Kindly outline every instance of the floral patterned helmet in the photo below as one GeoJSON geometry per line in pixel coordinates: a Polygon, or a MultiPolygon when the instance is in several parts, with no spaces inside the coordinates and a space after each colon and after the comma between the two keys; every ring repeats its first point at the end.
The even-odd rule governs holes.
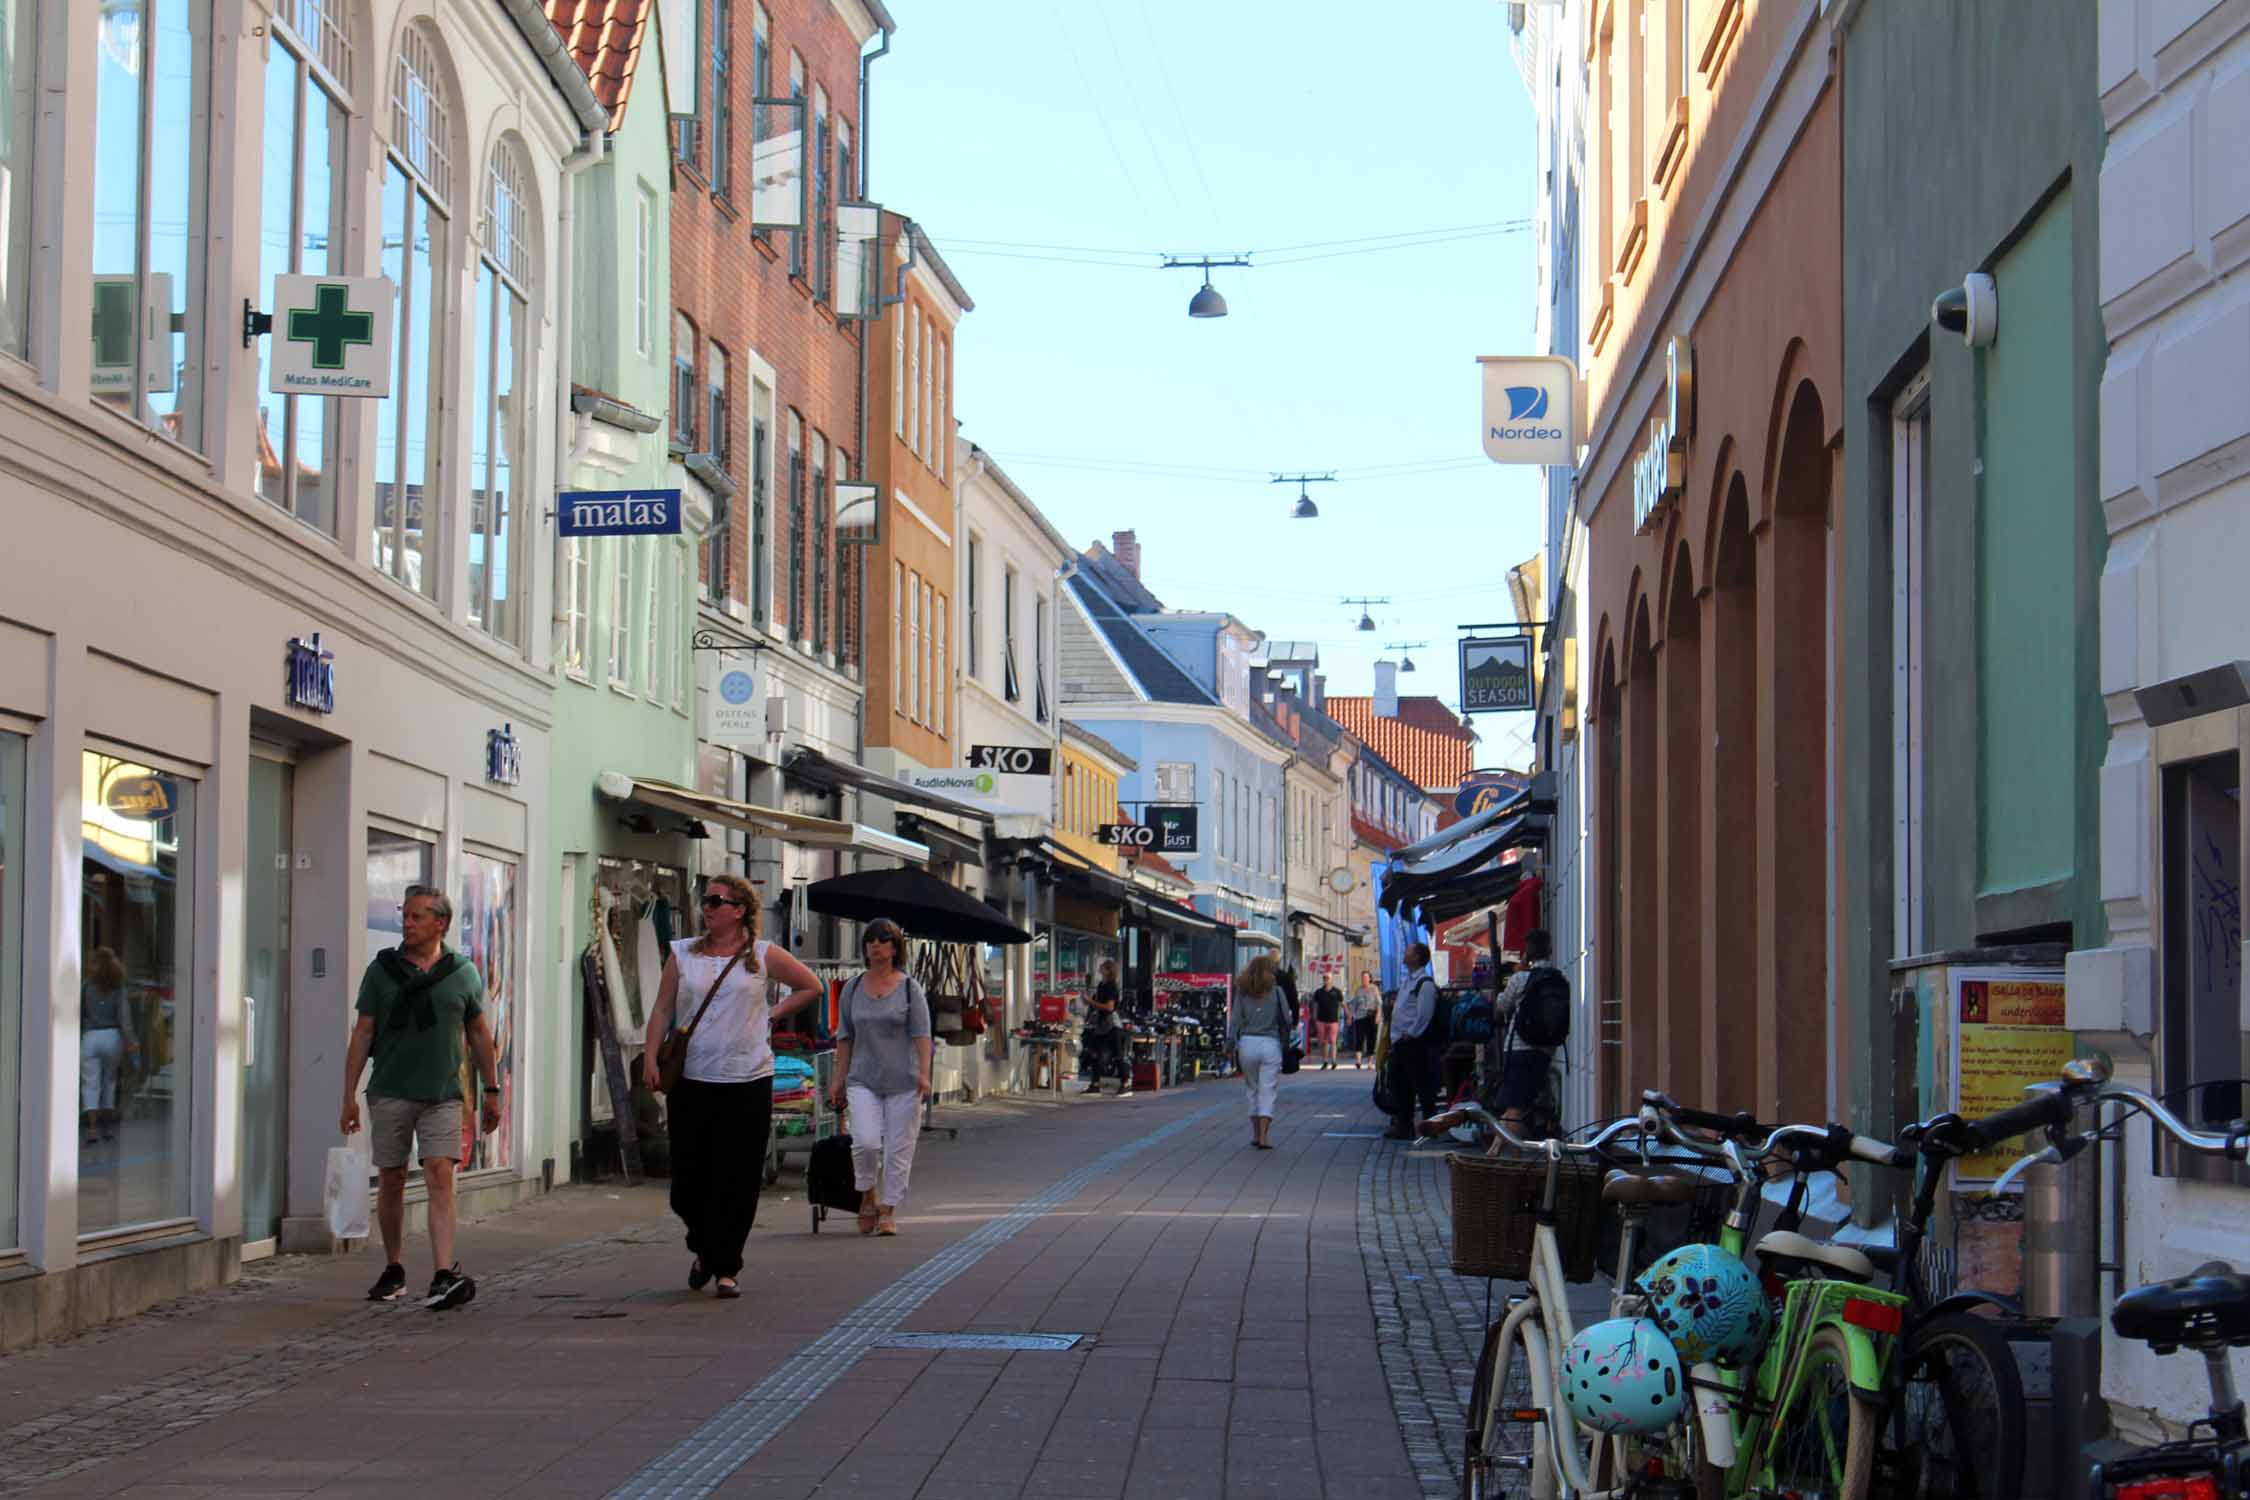
{"type": "Polygon", "coordinates": [[[1713,1244],[1689,1244],[1675,1249],[1653,1262],[1634,1284],[1648,1302],[1647,1315],[1663,1329],[1684,1361],[1690,1365],[1707,1360],[1732,1368],[1755,1360],[1771,1332],[1771,1307],[1763,1287],[1739,1257],[1713,1244]]]}
{"type": "Polygon", "coordinates": [[[1687,1408],[1687,1383],[1679,1355],[1652,1318],[1617,1318],[1592,1325],[1577,1334],[1565,1350],[1562,1366],[1564,1404],[1581,1426],[1606,1434],[1651,1436],[1671,1426],[1687,1408]]]}

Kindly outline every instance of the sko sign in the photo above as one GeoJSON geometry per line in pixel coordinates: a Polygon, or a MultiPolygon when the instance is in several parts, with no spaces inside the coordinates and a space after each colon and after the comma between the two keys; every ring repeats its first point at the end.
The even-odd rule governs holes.
{"type": "Polygon", "coordinates": [[[1521,356],[1517,357],[1481,357],[1483,393],[1483,448],[1489,460],[1505,464],[1574,465],[1578,440],[1576,366],[1562,356],[1521,356]]]}

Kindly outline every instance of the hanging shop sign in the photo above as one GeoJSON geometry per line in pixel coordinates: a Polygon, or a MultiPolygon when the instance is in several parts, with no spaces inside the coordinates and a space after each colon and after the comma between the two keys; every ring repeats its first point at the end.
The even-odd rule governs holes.
{"type": "Polygon", "coordinates": [[[566,538],[579,537],[655,535],[679,535],[682,530],[682,491],[674,489],[559,492],[557,499],[558,535],[566,538]]]}
{"type": "Polygon", "coordinates": [[[1683,493],[1686,481],[1687,452],[1694,428],[1694,356],[1687,338],[1676,335],[1667,345],[1667,392],[1663,412],[1650,422],[1649,441],[1633,468],[1636,532],[1646,532],[1683,493]]]}
{"type": "Polygon", "coordinates": [[[1052,777],[1047,775],[1012,774],[969,767],[927,770],[910,767],[901,773],[906,784],[994,813],[1049,815],[1052,807],[1052,777]]]}
{"type": "Polygon", "coordinates": [[[520,744],[509,723],[497,729],[488,730],[487,741],[486,780],[494,785],[517,786],[521,781],[521,755],[520,744]]]}
{"type": "Polygon", "coordinates": [[[759,694],[754,674],[749,669],[733,668],[722,673],[713,690],[705,696],[705,722],[703,738],[713,745],[737,747],[762,748],[767,740],[770,726],[766,702],[759,694]]]}
{"type": "Polygon", "coordinates": [[[1535,708],[1531,667],[1532,640],[1528,634],[1495,637],[1464,636],[1459,644],[1463,713],[1523,711],[1535,708]]]}
{"type": "Polygon", "coordinates": [[[1107,846],[1154,849],[1156,832],[1154,828],[1138,824],[1119,822],[1097,824],[1097,836],[1100,843],[1107,846]]]}
{"type": "Polygon", "coordinates": [[[1483,397],[1483,448],[1490,461],[1505,464],[1574,465],[1578,440],[1577,407],[1578,374],[1573,361],[1561,356],[1481,357],[1483,397]]]}
{"type": "Polygon", "coordinates": [[[270,392],[379,399],[390,395],[397,286],[389,278],[279,275],[274,280],[268,360],[270,392]]]}
{"type": "Polygon", "coordinates": [[[1197,849],[1199,826],[1199,808],[1194,805],[1153,804],[1144,809],[1144,821],[1157,832],[1156,851],[1166,854],[1193,854],[1197,849]]]}
{"type": "Polygon", "coordinates": [[[1016,775],[1049,776],[1052,771],[1052,748],[1047,746],[1024,746],[980,744],[971,746],[968,761],[970,768],[1016,775]]]}
{"type": "Polygon", "coordinates": [[[97,393],[131,391],[137,359],[144,391],[159,393],[173,390],[175,370],[171,349],[172,278],[167,272],[150,272],[145,303],[137,301],[140,292],[132,275],[92,277],[92,299],[90,388],[97,393]]]}
{"type": "Polygon", "coordinates": [[[285,651],[285,703],[290,707],[322,714],[334,713],[335,707],[334,653],[322,649],[320,632],[314,632],[309,639],[291,638],[285,651]]]}
{"type": "Polygon", "coordinates": [[[1454,811],[1463,819],[1486,811],[1518,790],[1518,784],[1503,777],[1489,774],[1474,774],[1464,780],[1457,789],[1454,801],[1454,811]]]}

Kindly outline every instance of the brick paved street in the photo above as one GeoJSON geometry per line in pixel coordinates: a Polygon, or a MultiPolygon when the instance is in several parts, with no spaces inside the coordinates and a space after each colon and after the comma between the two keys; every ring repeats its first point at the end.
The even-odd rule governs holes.
{"type": "MultiPolygon", "coordinates": [[[[815,1238],[795,1172],[765,1199],[741,1303],[721,1304],[684,1290],[685,1257],[657,1187],[572,1189],[465,1230],[463,1255],[481,1283],[478,1301],[454,1315],[357,1302],[378,1257],[265,1262],[238,1287],[0,1362],[0,1491],[56,1496],[343,1495],[840,1495],[958,1500],[1040,1497],[1428,1496],[1453,1494],[1464,1403],[1481,1337],[1485,1287],[1447,1270],[1441,1153],[1378,1142],[1364,1073],[1303,1074],[1285,1085],[1271,1153],[1248,1150],[1239,1086],[1225,1081],[1127,1099],[988,1105],[950,1113],[960,1139],[928,1138],[896,1240],[862,1239],[836,1218],[815,1238]],[[1072,1333],[1089,1337],[1059,1353],[882,1347],[896,1333],[1072,1333]]],[[[428,1274],[424,1246],[408,1256],[415,1286],[428,1274]]]]}

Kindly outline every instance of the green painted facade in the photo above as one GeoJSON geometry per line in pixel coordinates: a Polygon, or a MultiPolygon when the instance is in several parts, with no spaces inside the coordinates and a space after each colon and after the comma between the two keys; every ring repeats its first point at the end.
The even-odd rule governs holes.
{"type": "Polygon", "coordinates": [[[1894,837],[1909,808],[1893,795],[1899,759],[1912,762],[1919,785],[1920,932],[1911,949],[1926,956],[2028,939],[2091,948],[2106,938],[2099,892],[2097,776],[2107,737],[2098,688],[2098,588],[2106,535],[2098,499],[2098,392],[2107,346],[2099,312],[2097,195],[2103,140],[2095,75],[2095,0],[1866,0],[1846,12],[1838,51],[1843,107],[1844,497],[1835,514],[1839,590],[1842,932],[1837,958],[1855,1123],[1884,1132],[1914,1094],[1893,1085],[1928,1069],[1910,1015],[1894,1013],[1893,990],[1922,984],[1904,969],[1894,900],[1911,879],[1894,858],[1894,837]],[[1893,511],[1901,415],[1926,377],[1919,587],[1905,604],[1922,637],[1919,758],[1898,748],[1893,511]],[[1995,278],[1999,335],[1983,349],[1933,322],[1932,301],[1976,271],[1995,278]]]}
{"type": "MultiPolygon", "coordinates": [[[[693,537],[597,538],[559,544],[557,558],[557,690],[552,744],[552,847],[560,864],[551,918],[565,938],[557,989],[568,998],[569,1019],[561,1028],[557,1101],[576,1114],[590,1068],[578,958],[594,938],[594,892],[605,860],[649,862],[694,872],[693,845],[676,831],[683,820],[659,814],[649,834],[625,826],[635,808],[599,794],[596,781],[606,770],[693,786],[695,779],[693,656],[688,644],[696,599],[693,537]]],[[[668,480],[670,148],[660,34],[653,16],[622,122],[612,131],[606,156],[576,177],[573,200],[572,379],[581,396],[594,391],[656,423],[647,433],[587,412],[563,414],[572,459],[562,481],[571,489],[662,488],[668,480]]]]}

